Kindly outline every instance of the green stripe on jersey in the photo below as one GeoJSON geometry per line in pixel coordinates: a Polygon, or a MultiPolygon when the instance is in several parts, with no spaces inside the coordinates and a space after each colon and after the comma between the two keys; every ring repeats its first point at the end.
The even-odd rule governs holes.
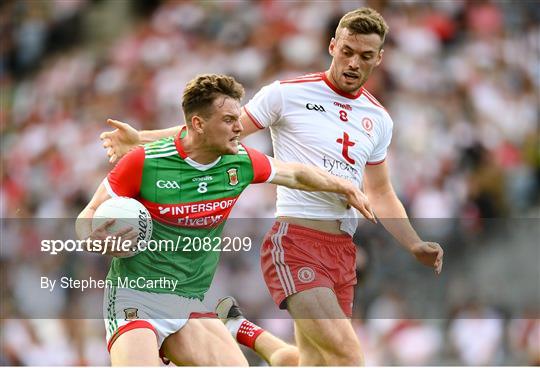
{"type": "Polygon", "coordinates": [[[161,148],[165,146],[172,145],[170,144],[174,145],[174,138],[172,137],[168,137],[154,142],[149,143],[144,145],[145,149],[148,149],[161,148]]]}
{"type": "Polygon", "coordinates": [[[145,147],[145,151],[146,153],[153,152],[160,152],[172,150],[176,150],[176,146],[173,144],[169,144],[171,145],[167,145],[157,148],[153,148],[145,147]]]}

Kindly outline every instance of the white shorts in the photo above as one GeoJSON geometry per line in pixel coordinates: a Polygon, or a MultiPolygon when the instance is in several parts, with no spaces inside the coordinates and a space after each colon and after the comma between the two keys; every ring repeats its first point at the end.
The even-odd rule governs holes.
{"type": "Polygon", "coordinates": [[[209,311],[199,299],[182,297],[174,294],[155,293],[123,288],[111,287],[106,289],[103,306],[104,319],[106,331],[107,347],[109,352],[115,340],[124,333],[133,329],[142,328],[149,328],[155,332],[159,348],[168,336],[178,331],[186,324],[189,319],[204,318],[217,318],[216,314],[209,311]]]}

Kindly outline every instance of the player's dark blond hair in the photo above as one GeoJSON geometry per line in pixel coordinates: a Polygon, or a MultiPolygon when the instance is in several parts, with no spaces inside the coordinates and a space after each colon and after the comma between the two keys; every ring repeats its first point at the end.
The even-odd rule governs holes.
{"type": "Polygon", "coordinates": [[[189,123],[192,117],[196,115],[208,118],[212,112],[214,100],[221,96],[226,96],[239,101],[244,97],[244,87],[232,77],[224,75],[211,74],[200,75],[188,82],[183,93],[182,106],[187,124],[189,123]]]}
{"type": "Polygon", "coordinates": [[[376,34],[380,36],[382,41],[381,46],[384,42],[389,29],[387,24],[382,16],[378,12],[371,8],[363,7],[347,13],[341,18],[341,19],[336,29],[335,38],[337,39],[342,29],[346,28],[348,30],[353,34],[376,34]]]}

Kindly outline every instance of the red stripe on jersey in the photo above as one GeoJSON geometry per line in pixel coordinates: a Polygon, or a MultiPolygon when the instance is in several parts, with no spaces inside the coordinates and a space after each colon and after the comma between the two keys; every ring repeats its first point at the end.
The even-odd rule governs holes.
{"type": "Polygon", "coordinates": [[[253,123],[258,129],[264,129],[264,126],[258,122],[256,118],[251,114],[245,106],[243,108],[247,115],[253,123]]]}
{"type": "Polygon", "coordinates": [[[318,82],[322,80],[322,78],[317,78],[315,79],[300,79],[296,80],[280,81],[280,84],[286,84],[303,83],[314,82],[318,82]]]}
{"type": "Polygon", "coordinates": [[[368,100],[374,104],[375,105],[385,110],[386,110],[382,104],[372,95],[366,90],[364,90],[364,94],[368,100]]]}
{"type": "Polygon", "coordinates": [[[184,125],[181,129],[180,131],[175,138],[174,142],[176,147],[179,154],[182,159],[186,159],[188,157],[185,151],[183,146],[182,139],[185,135],[186,132],[187,134],[187,126],[184,125]]]}
{"type": "Polygon", "coordinates": [[[231,211],[239,196],[202,201],[198,201],[185,203],[167,204],[151,202],[141,197],[137,199],[147,208],[151,215],[152,219],[168,225],[183,227],[198,228],[211,228],[216,226],[227,219],[231,211]]]}
{"type": "MultiPolygon", "coordinates": [[[[296,79],[312,77],[316,76],[321,77],[322,77],[323,73],[324,72],[316,72],[314,73],[310,73],[297,77],[296,78],[296,79]]],[[[295,79],[294,77],[293,79],[295,79]]]]}
{"type": "Polygon", "coordinates": [[[322,78],[325,82],[333,91],[341,96],[351,99],[356,99],[361,96],[365,88],[361,87],[356,94],[352,94],[344,91],[340,89],[331,82],[328,78],[326,74],[327,73],[323,73],[322,78]]]}
{"type": "Polygon", "coordinates": [[[371,162],[367,162],[367,165],[378,165],[382,163],[387,159],[385,158],[379,161],[371,162]]]}
{"type": "Polygon", "coordinates": [[[145,152],[143,147],[139,147],[126,154],[110,172],[107,177],[109,183],[113,192],[119,196],[124,196],[134,198],[139,195],[145,158],[145,152]]]}
{"type": "Polygon", "coordinates": [[[267,156],[256,150],[247,147],[242,145],[246,150],[251,160],[254,174],[253,178],[252,183],[263,183],[267,181],[270,176],[272,172],[272,168],[269,160],[267,156]]]}
{"type": "Polygon", "coordinates": [[[317,80],[321,80],[322,78],[323,73],[322,72],[318,72],[316,73],[312,73],[292,78],[281,80],[280,79],[280,83],[286,83],[296,81],[310,81],[316,78],[317,80]]]}

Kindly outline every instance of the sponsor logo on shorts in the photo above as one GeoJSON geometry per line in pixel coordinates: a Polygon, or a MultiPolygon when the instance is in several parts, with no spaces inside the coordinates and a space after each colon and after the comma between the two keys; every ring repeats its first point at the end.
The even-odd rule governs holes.
{"type": "Polygon", "coordinates": [[[124,310],[125,316],[125,320],[129,321],[130,320],[138,319],[138,309],[136,308],[127,308],[125,309],[124,310]]]}
{"type": "Polygon", "coordinates": [[[315,273],[313,269],[309,267],[303,267],[298,270],[298,277],[299,281],[303,283],[307,283],[312,282],[315,278],[315,273]]]}

